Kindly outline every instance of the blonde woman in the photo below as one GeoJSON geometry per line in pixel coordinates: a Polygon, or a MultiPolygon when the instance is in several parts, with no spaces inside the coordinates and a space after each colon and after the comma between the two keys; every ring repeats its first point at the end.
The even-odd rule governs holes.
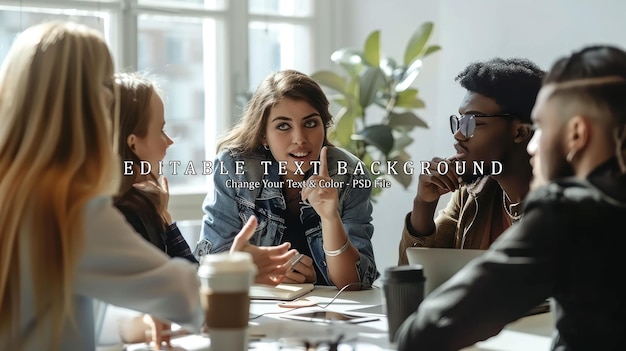
{"type": "Polygon", "coordinates": [[[109,106],[114,102],[113,63],[107,46],[98,32],[78,24],[59,22],[48,22],[27,29],[17,37],[0,69],[0,166],[3,172],[0,182],[0,228],[0,350],[95,350],[92,299],[130,308],[181,324],[191,330],[197,330],[202,322],[195,265],[183,259],[172,259],[135,233],[112,203],[111,197],[118,189],[120,171],[111,146],[116,128],[110,124],[109,106]]]}

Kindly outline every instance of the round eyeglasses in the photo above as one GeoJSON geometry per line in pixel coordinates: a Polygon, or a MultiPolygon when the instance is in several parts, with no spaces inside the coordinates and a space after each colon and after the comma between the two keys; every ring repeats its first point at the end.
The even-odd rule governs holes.
{"type": "Polygon", "coordinates": [[[450,126],[452,134],[456,134],[457,130],[466,138],[471,138],[475,129],[476,125],[475,117],[502,117],[507,118],[515,115],[507,113],[502,113],[500,114],[464,114],[460,116],[452,115],[450,117],[450,126]]]}

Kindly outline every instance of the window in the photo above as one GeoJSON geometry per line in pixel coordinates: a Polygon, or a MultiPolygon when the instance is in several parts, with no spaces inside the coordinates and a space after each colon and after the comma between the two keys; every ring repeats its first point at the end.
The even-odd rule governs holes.
{"type": "Polygon", "coordinates": [[[290,67],[311,74],[319,65],[315,58],[331,56],[329,50],[314,33],[328,33],[328,24],[321,26],[318,19],[329,16],[331,0],[63,0],[53,1],[25,0],[0,0],[0,59],[4,58],[16,34],[28,26],[50,19],[73,20],[90,26],[102,32],[110,45],[119,71],[141,70],[148,73],[159,82],[166,108],[166,130],[176,142],[168,150],[163,170],[170,183],[170,206],[175,219],[199,219],[201,200],[210,188],[210,176],[203,175],[202,160],[214,161],[217,137],[237,120],[247,96],[269,72],[290,67]]]}

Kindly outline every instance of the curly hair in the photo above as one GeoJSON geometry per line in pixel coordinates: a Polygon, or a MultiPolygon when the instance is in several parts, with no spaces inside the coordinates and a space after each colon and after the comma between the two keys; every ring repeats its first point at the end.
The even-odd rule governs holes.
{"type": "Polygon", "coordinates": [[[501,108],[503,113],[509,113],[519,117],[522,122],[531,123],[531,112],[546,72],[530,60],[523,58],[494,58],[490,60],[470,63],[463,71],[459,73],[455,79],[465,89],[494,99],[501,108]]]}

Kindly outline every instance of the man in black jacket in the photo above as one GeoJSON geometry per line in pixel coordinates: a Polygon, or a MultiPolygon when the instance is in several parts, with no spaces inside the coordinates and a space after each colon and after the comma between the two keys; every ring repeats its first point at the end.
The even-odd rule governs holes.
{"type": "Polygon", "coordinates": [[[525,201],[525,217],[502,235],[483,256],[474,260],[447,282],[429,295],[414,314],[405,321],[398,332],[398,350],[457,350],[497,334],[509,323],[519,318],[546,298],[553,297],[556,332],[551,350],[623,350],[623,336],[626,331],[626,288],[621,280],[626,267],[623,257],[626,238],[623,232],[623,220],[626,216],[626,170],[625,153],[626,123],[626,52],[614,47],[595,46],[586,48],[556,62],[546,77],[533,111],[533,122],[537,129],[528,147],[536,176],[548,182],[530,193],[525,201]]]}

